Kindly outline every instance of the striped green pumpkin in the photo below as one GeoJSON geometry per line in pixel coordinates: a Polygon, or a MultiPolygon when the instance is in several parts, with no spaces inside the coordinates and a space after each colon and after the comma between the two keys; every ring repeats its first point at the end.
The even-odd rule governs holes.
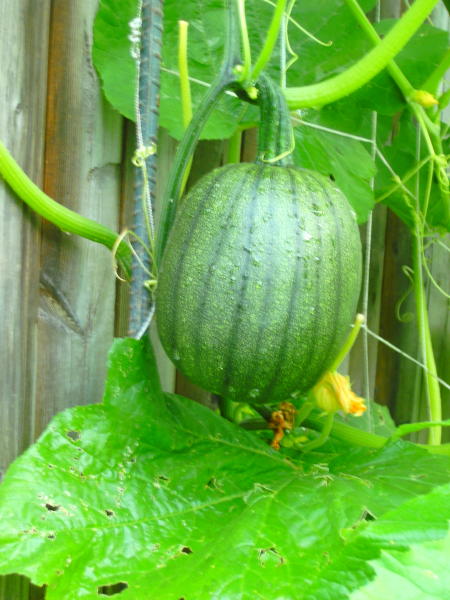
{"type": "Polygon", "coordinates": [[[272,403],[288,399],[291,395],[307,391],[329,367],[350,330],[359,296],[361,273],[361,245],[355,217],[344,196],[329,179],[317,173],[293,167],[243,163],[219,168],[205,176],[188,194],[177,214],[162,260],[157,291],[157,324],[163,347],[178,369],[194,382],[205,389],[233,400],[272,403]]]}

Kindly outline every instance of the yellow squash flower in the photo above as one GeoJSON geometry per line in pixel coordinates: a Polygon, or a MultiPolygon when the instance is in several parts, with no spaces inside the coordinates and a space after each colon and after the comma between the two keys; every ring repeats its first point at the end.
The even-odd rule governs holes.
{"type": "Polygon", "coordinates": [[[312,394],[318,407],[327,413],[331,413],[340,410],[346,413],[356,416],[361,416],[367,408],[364,403],[364,399],[356,395],[351,389],[350,380],[348,376],[344,376],[335,371],[328,371],[312,390],[312,394]]]}

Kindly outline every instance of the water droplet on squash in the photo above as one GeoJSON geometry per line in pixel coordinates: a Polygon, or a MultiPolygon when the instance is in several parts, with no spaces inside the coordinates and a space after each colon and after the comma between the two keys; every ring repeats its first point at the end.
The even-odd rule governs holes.
{"type": "Polygon", "coordinates": [[[312,240],[312,235],[310,233],[306,232],[303,235],[303,237],[304,241],[308,241],[312,240]]]}
{"type": "Polygon", "coordinates": [[[319,216],[324,216],[325,214],[325,212],[323,208],[318,205],[314,203],[312,207],[312,211],[314,215],[319,216]]]}
{"type": "Polygon", "coordinates": [[[260,390],[257,388],[253,388],[249,393],[249,397],[253,399],[258,398],[260,394],[260,390]]]}

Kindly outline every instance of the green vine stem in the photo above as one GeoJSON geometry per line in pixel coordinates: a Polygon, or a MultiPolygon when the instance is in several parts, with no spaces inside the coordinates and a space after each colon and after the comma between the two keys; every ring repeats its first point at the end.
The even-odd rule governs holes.
{"type": "Polygon", "coordinates": [[[241,159],[242,134],[242,131],[243,130],[237,129],[235,133],[229,138],[228,143],[227,156],[226,163],[228,164],[239,163],[241,159]]]}
{"type": "Polygon", "coordinates": [[[330,435],[333,426],[334,420],[334,413],[330,413],[325,416],[323,421],[323,425],[321,429],[317,438],[307,443],[301,448],[303,452],[308,452],[321,446],[327,441],[330,435]]]}
{"type": "MultiPolygon", "coordinates": [[[[443,148],[441,138],[439,134],[439,125],[430,120],[423,106],[417,103],[416,98],[417,92],[395,62],[391,60],[387,65],[388,71],[402,93],[417,121],[422,133],[430,155],[433,161],[438,181],[442,181],[446,178],[444,161],[442,160],[443,154],[443,148]]],[[[384,43],[388,36],[382,41],[356,0],[345,0],[362,29],[374,44],[377,49],[384,43]]],[[[438,82],[437,78],[448,68],[450,59],[450,52],[448,52],[424,84],[425,91],[433,86],[437,89],[438,82]]],[[[447,187],[441,195],[443,204],[447,214],[450,219],[450,200],[447,187]]],[[[439,118],[439,111],[436,111],[436,118],[439,118]]],[[[418,0],[414,5],[418,4],[418,0]]]]}
{"type": "Polygon", "coordinates": [[[16,162],[4,145],[0,141],[0,173],[4,179],[21,199],[34,211],[61,229],[62,231],[78,235],[103,245],[112,250],[117,246],[116,257],[124,270],[128,278],[131,272],[131,250],[127,243],[123,241],[119,242],[119,235],[106,227],[67,208],[57,202],[44,193],[38,186],[34,184],[16,162]]]}
{"type": "Polygon", "coordinates": [[[336,371],[339,366],[346,356],[350,351],[354,344],[360,331],[361,327],[365,320],[365,316],[361,314],[357,314],[355,320],[354,324],[352,329],[335,359],[332,364],[327,371],[336,371]]]}
{"type": "Polygon", "coordinates": [[[240,65],[240,52],[237,4],[238,0],[228,0],[226,5],[228,18],[225,50],[221,70],[202,99],[179,145],[162,200],[161,215],[156,240],[156,264],[159,265],[175,215],[178,203],[180,199],[184,172],[193,155],[196,143],[204,125],[223,92],[237,82],[236,66],[240,65]]]}
{"type": "MultiPolygon", "coordinates": [[[[425,377],[430,417],[434,421],[440,421],[442,417],[441,397],[431,337],[425,294],[422,265],[423,247],[423,236],[432,176],[433,168],[440,169],[438,157],[443,152],[441,138],[435,133],[436,125],[430,121],[423,107],[411,100],[415,91],[413,87],[395,62],[391,61],[387,67],[390,74],[409,103],[410,108],[416,118],[429,152],[430,157],[418,164],[411,174],[413,174],[429,160],[435,160],[429,171],[428,187],[424,206],[417,205],[414,217],[415,224],[413,232],[413,282],[416,304],[416,316],[423,358],[426,368],[425,377]]],[[[365,15],[356,0],[346,0],[347,4],[352,11],[362,28],[378,48],[382,43],[376,31],[365,15]]],[[[429,444],[438,445],[441,441],[442,430],[439,426],[429,429],[429,444]]],[[[448,197],[443,199],[444,206],[450,211],[450,202],[448,197]]],[[[431,78],[435,82],[434,73],[431,78]]]]}
{"type": "Polygon", "coordinates": [[[329,79],[319,83],[306,86],[287,88],[285,92],[289,108],[294,109],[310,107],[318,107],[335,101],[352,93],[369,81],[388,65],[393,58],[406,44],[431,12],[439,0],[416,0],[412,5],[397,22],[381,42],[356,63],[341,73],[329,79]]]}
{"type": "MultiPolygon", "coordinates": [[[[377,449],[384,447],[392,439],[386,437],[359,429],[338,421],[334,420],[330,430],[330,437],[337,439],[355,446],[377,449]]],[[[326,419],[314,413],[303,420],[302,425],[310,429],[321,432],[326,425],[326,419]]],[[[249,430],[263,430],[270,429],[267,420],[261,419],[249,419],[238,424],[243,428],[249,430]]],[[[450,444],[443,444],[439,446],[434,445],[412,444],[432,454],[436,454],[450,456],[450,444]]],[[[394,433],[393,442],[398,439],[394,433]]]]}
{"type": "MultiPolygon", "coordinates": [[[[423,246],[422,237],[422,230],[418,221],[413,236],[413,268],[414,274],[413,279],[414,291],[416,303],[416,316],[423,356],[423,360],[426,366],[425,377],[429,406],[430,419],[433,421],[442,421],[441,397],[431,337],[423,278],[422,265],[423,246]]],[[[429,430],[429,444],[438,445],[441,443],[442,428],[438,426],[429,430]]]]}
{"type": "Polygon", "coordinates": [[[439,85],[441,81],[444,77],[447,72],[450,68],[450,47],[442,58],[440,62],[429,76],[422,86],[423,89],[433,94],[437,93],[439,85]]]}
{"type": "Polygon", "coordinates": [[[249,81],[252,67],[251,60],[251,51],[245,12],[245,0],[237,0],[237,6],[241,38],[243,62],[240,72],[240,80],[246,85],[249,81]]]}
{"type": "MultiPolygon", "coordinates": [[[[178,36],[178,62],[180,89],[181,102],[183,125],[186,130],[192,118],[192,104],[190,83],[189,79],[188,58],[188,22],[181,20],[178,23],[179,38],[178,36]]],[[[191,170],[192,162],[192,156],[187,164],[183,174],[183,179],[179,195],[183,194],[191,170]]]]}
{"type": "Polygon", "coordinates": [[[278,0],[269,27],[264,44],[255,64],[252,73],[252,80],[257,80],[267,63],[270,59],[274,48],[279,36],[279,32],[282,22],[282,18],[286,5],[286,0],[278,0]]]}

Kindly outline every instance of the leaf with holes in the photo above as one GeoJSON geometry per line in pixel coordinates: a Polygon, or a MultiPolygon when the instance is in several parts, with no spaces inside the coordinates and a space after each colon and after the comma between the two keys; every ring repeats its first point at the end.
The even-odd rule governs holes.
{"type": "Polygon", "coordinates": [[[351,595],[351,600],[376,600],[395,596],[396,600],[443,600],[449,597],[450,583],[450,573],[448,567],[450,559],[450,535],[448,525],[450,518],[450,484],[436,488],[427,495],[410,500],[402,506],[383,515],[380,520],[370,523],[356,542],[348,546],[348,555],[357,552],[356,546],[369,545],[377,545],[381,550],[380,555],[369,563],[377,575],[375,579],[365,586],[351,595]]]}
{"type": "MultiPolygon", "coordinates": [[[[188,399],[161,393],[150,348],[143,342],[124,340],[115,342],[110,358],[109,373],[103,405],[71,408],[57,416],[36,444],[11,466],[0,489],[0,573],[23,573],[39,585],[47,584],[47,600],[90,600],[115,593],[125,600],[176,599],[246,600],[292,598],[293,588],[297,599],[342,600],[376,575],[366,560],[377,560],[380,545],[373,543],[354,552],[346,565],[340,558],[368,517],[380,518],[388,511],[427,494],[450,476],[450,458],[433,455],[402,441],[376,451],[350,447],[343,456],[323,452],[290,458],[274,451],[256,437],[188,399]]],[[[441,528],[444,515],[435,514],[441,528]]]]}

